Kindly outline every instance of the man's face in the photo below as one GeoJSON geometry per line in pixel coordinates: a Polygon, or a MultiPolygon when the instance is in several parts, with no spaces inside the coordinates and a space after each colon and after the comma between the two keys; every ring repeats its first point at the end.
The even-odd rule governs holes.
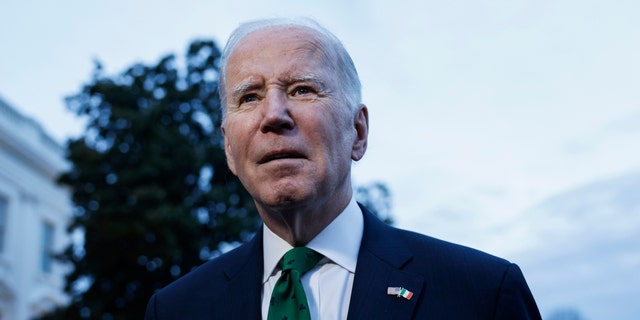
{"type": "Polygon", "coordinates": [[[350,196],[350,172],[351,160],[360,160],[366,149],[368,118],[364,105],[355,112],[351,111],[340,95],[339,80],[317,46],[312,31],[296,27],[278,27],[251,33],[238,44],[229,58],[226,71],[227,114],[223,129],[226,156],[231,171],[236,174],[260,207],[285,208],[314,205],[320,206],[347,190],[350,196]]]}

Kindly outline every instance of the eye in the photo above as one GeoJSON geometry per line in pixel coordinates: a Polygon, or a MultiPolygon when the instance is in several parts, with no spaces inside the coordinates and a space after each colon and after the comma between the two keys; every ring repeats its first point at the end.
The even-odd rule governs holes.
{"type": "Polygon", "coordinates": [[[299,95],[303,95],[308,94],[313,92],[311,88],[307,86],[300,86],[293,89],[292,95],[296,96],[299,95]]]}
{"type": "Polygon", "coordinates": [[[243,96],[242,96],[240,100],[240,104],[249,103],[257,101],[258,99],[257,95],[253,94],[248,94],[243,96]]]}

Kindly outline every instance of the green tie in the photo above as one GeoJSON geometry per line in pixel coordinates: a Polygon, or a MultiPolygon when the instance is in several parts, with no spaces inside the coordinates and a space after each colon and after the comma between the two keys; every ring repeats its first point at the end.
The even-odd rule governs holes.
{"type": "Polygon", "coordinates": [[[287,252],[283,257],[282,272],[274,287],[270,302],[268,314],[268,320],[279,320],[310,319],[310,314],[306,295],[300,279],[302,275],[314,267],[322,257],[322,255],[313,250],[306,247],[295,247],[287,252]]]}

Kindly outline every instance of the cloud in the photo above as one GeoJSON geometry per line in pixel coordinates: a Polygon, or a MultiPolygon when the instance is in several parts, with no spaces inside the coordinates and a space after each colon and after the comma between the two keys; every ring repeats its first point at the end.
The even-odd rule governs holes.
{"type": "Polygon", "coordinates": [[[595,319],[613,318],[622,319],[632,318],[638,311],[637,301],[640,297],[640,278],[636,276],[640,267],[640,251],[638,247],[638,235],[640,231],[640,199],[637,195],[640,190],[640,172],[628,172],[621,175],[589,184],[549,198],[525,213],[522,218],[505,228],[512,231],[505,240],[509,242],[516,241],[524,244],[525,250],[514,254],[523,267],[539,303],[548,311],[566,305],[578,307],[588,318],[595,319]]]}

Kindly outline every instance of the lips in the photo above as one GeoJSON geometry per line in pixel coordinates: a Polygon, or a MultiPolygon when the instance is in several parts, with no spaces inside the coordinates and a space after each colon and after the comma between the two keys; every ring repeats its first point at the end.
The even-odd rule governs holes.
{"type": "Polygon", "coordinates": [[[305,155],[300,152],[293,150],[277,150],[279,151],[275,151],[269,152],[262,157],[258,162],[259,164],[263,164],[272,161],[282,159],[302,159],[306,158],[305,155]]]}

